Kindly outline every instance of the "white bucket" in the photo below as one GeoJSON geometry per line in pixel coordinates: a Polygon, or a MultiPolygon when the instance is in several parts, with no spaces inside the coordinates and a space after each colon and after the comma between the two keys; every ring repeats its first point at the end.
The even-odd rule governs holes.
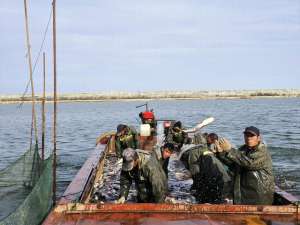
{"type": "Polygon", "coordinates": [[[141,124],[140,127],[140,136],[146,136],[146,137],[151,135],[151,128],[149,124],[141,124]]]}

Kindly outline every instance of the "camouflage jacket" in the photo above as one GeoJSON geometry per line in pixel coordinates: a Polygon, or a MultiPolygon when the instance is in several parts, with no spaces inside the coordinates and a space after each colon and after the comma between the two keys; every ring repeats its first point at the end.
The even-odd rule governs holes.
{"type": "Polygon", "coordinates": [[[126,128],[128,129],[128,131],[125,135],[120,137],[116,137],[116,141],[115,143],[116,149],[116,153],[119,158],[123,157],[122,156],[123,150],[127,148],[131,148],[136,149],[138,148],[138,135],[135,129],[135,128],[130,126],[130,127],[126,128]]]}
{"type": "Polygon", "coordinates": [[[165,143],[170,143],[174,144],[174,145],[178,151],[180,150],[184,143],[185,144],[189,144],[191,143],[191,139],[187,136],[189,135],[183,131],[177,132],[176,132],[171,129],[169,129],[168,133],[165,139],[165,143]]]}
{"type": "Polygon", "coordinates": [[[230,166],[234,165],[234,203],[237,204],[271,205],[273,202],[274,189],[275,187],[274,178],[272,170],[272,160],[266,146],[262,143],[261,143],[253,149],[249,149],[246,145],[241,146],[238,150],[232,148],[228,153],[224,153],[220,155],[221,159],[230,166]]]}
{"type": "Polygon", "coordinates": [[[138,202],[156,203],[160,203],[164,202],[167,193],[168,187],[167,179],[165,174],[161,166],[155,157],[152,157],[150,152],[145,151],[137,149],[138,154],[139,158],[139,166],[131,171],[125,172],[127,171],[121,171],[120,180],[120,197],[123,196],[127,199],[130,187],[133,181],[135,182],[135,186],[137,190],[137,194],[138,202]]]}

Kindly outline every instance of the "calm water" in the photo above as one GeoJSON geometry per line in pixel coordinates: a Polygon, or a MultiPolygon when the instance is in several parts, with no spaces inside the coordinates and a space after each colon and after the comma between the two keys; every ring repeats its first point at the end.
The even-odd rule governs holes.
{"type": "MultiPolygon", "coordinates": [[[[194,126],[209,115],[215,117],[215,122],[204,129],[205,132],[215,132],[228,138],[237,146],[243,144],[243,129],[247,126],[252,125],[260,127],[264,140],[269,146],[272,156],[277,185],[290,192],[300,197],[300,98],[291,98],[289,99],[258,99],[252,100],[248,99],[236,100],[184,100],[150,101],[150,106],[155,109],[157,118],[181,120],[185,126],[194,126]]],[[[114,130],[119,123],[138,125],[138,114],[141,110],[134,107],[145,102],[140,101],[120,102],[115,102],[61,103],[58,107],[58,153],[59,157],[58,170],[58,189],[60,196],[69,183],[85,161],[90,151],[94,149],[96,137],[103,132],[110,130],[114,130]]],[[[30,136],[31,106],[26,104],[19,110],[16,104],[0,105],[0,170],[12,162],[28,148],[30,136]]],[[[52,104],[47,104],[47,151],[51,151],[52,104]]]]}

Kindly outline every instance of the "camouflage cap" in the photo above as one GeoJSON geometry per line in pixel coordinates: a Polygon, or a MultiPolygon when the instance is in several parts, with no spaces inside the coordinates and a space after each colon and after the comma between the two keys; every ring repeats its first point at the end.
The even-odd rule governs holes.
{"type": "Polygon", "coordinates": [[[122,170],[125,171],[131,171],[133,169],[134,165],[134,161],[138,159],[138,155],[136,151],[137,150],[135,150],[131,148],[128,148],[124,150],[122,154],[123,159],[122,170]]]}

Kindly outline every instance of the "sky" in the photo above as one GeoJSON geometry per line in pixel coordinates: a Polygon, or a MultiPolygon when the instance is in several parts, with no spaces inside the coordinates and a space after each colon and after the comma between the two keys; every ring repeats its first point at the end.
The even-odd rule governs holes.
{"type": "MultiPolygon", "coordinates": [[[[60,93],[87,93],[109,91],[172,91],[264,89],[300,88],[300,0],[294,0],[184,0],[87,0],[83,1],[57,0],[57,65],[58,89],[60,93]]],[[[0,94],[22,94],[29,79],[29,71],[26,44],[24,10],[23,0],[0,0],[0,94]]],[[[37,58],[51,11],[51,0],[28,0],[30,37],[33,62],[37,61],[33,76],[36,93],[42,93],[42,57],[37,58]]],[[[47,92],[51,94],[53,87],[52,24],[50,23],[43,49],[46,55],[47,92]]]]}

